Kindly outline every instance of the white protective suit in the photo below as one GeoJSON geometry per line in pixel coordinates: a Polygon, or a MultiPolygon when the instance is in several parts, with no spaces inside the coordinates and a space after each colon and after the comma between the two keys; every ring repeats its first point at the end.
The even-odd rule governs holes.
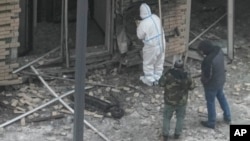
{"type": "Polygon", "coordinates": [[[140,23],[137,28],[137,34],[138,38],[142,40],[144,44],[143,51],[143,68],[144,76],[141,76],[140,79],[141,80],[146,84],[150,86],[152,86],[154,82],[158,82],[162,74],[165,56],[165,37],[164,32],[162,27],[160,27],[160,18],[156,15],[151,13],[151,9],[150,8],[147,4],[143,3],[140,7],[140,16],[142,19],[140,23]]]}

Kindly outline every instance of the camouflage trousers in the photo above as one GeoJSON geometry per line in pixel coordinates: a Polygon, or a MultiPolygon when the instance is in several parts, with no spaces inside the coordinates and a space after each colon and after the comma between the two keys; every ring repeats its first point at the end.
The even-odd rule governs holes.
{"type": "Polygon", "coordinates": [[[176,113],[176,120],[175,133],[176,135],[180,135],[182,133],[183,123],[184,125],[184,120],[186,112],[186,104],[184,105],[178,106],[180,105],[174,106],[166,104],[165,104],[163,116],[163,135],[165,136],[169,136],[170,126],[170,122],[174,112],[176,113]]]}

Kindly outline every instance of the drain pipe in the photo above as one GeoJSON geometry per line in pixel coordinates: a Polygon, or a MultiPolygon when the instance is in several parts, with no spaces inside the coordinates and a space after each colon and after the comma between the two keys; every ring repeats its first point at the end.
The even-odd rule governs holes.
{"type": "Polygon", "coordinates": [[[65,42],[64,41],[65,45],[65,55],[66,59],[65,57],[66,61],[65,59],[66,63],[66,68],[69,68],[70,66],[70,54],[68,44],[68,0],[65,0],[65,4],[64,7],[65,5],[64,12],[65,12],[64,15],[64,23],[65,21],[64,28],[65,33],[64,37],[65,36],[64,38],[65,42]]]}
{"type": "Polygon", "coordinates": [[[88,10],[88,0],[77,0],[77,12],[76,33],[76,50],[75,55],[76,53],[75,70],[75,92],[74,96],[75,102],[74,107],[75,111],[74,116],[73,140],[74,141],[83,141],[84,134],[84,130],[82,122],[84,118],[85,100],[85,91],[84,89],[85,85],[86,65],[86,56],[87,36],[87,30],[88,10]]]}
{"type": "MultiPolygon", "coordinates": [[[[163,47],[164,43],[163,44],[164,39],[162,38],[164,38],[163,34],[164,32],[164,28],[162,26],[162,10],[161,5],[162,7],[161,2],[161,0],[158,0],[159,12],[160,21],[161,35],[162,35],[161,38],[162,36],[161,40],[161,44],[163,47]]],[[[165,49],[162,50],[165,52],[165,49]]],[[[164,48],[165,48],[165,47],[164,46],[164,48]]]]}

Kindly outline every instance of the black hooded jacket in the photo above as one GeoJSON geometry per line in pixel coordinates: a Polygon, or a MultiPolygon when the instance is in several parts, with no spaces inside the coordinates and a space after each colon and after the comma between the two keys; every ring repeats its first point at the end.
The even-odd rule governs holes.
{"type": "Polygon", "coordinates": [[[203,85],[205,89],[218,89],[223,88],[225,81],[225,70],[224,59],[224,55],[220,47],[214,46],[211,42],[206,40],[207,41],[202,41],[199,46],[199,48],[203,53],[206,56],[202,62],[201,68],[202,72],[201,80],[203,85]]]}

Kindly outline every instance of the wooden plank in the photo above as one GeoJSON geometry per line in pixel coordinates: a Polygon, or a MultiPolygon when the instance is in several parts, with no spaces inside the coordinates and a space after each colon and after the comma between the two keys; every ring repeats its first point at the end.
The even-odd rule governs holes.
{"type": "Polygon", "coordinates": [[[5,25],[9,25],[14,21],[11,19],[7,20],[1,20],[0,22],[0,26],[5,25]]]}
{"type": "Polygon", "coordinates": [[[3,45],[7,44],[6,43],[5,41],[0,41],[0,46],[3,45]]]}
{"type": "Polygon", "coordinates": [[[2,66],[0,70],[0,74],[7,72],[10,72],[12,69],[5,66],[2,66]]]}
{"type": "Polygon", "coordinates": [[[10,4],[15,3],[19,3],[19,0],[1,0],[0,3],[1,4],[6,4],[6,3],[10,4]]]}
{"type": "Polygon", "coordinates": [[[1,62],[0,67],[1,70],[0,71],[6,69],[10,68],[8,66],[7,68],[5,62],[1,62]]]}
{"type": "Polygon", "coordinates": [[[3,66],[5,66],[5,60],[4,62],[0,62],[0,67],[3,66]]]}
{"type": "Polygon", "coordinates": [[[9,51],[7,50],[3,51],[5,52],[0,52],[0,56],[9,55],[9,51]]]}
{"type": "Polygon", "coordinates": [[[9,85],[19,84],[22,83],[22,79],[20,78],[12,80],[4,80],[0,81],[0,86],[4,86],[9,85]]]}
{"type": "Polygon", "coordinates": [[[60,114],[58,115],[53,115],[46,117],[41,117],[32,119],[28,121],[28,123],[33,122],[39,122],[51,120],[60,119],[65,117],[64,114],[60,114]]]}
{"type": "Polygon", "coordinates": [[[3,52],[7,50],[4,48],[0,48],[0,52],[3,52]]]}
{"type": "Polygon", "coordinates": [[[3,48],[7,48],[5,49],[10,48],[16,48],[20,47],[20,43],[8,43],[10,44],[0,45],[1,50],[3,48]]]}
{"type": "Polygon", "coordinates": [[[2,35],[11,34],[11,32],[9,31],[1,31],[0,33],[0,37],[2,35]]]}
{"type": "Polygon", "coordinates": [[[3,21],[7,21],[11,20],[11,17],[4,17],[6,18],[1,18],[1,23],[3,21]]]}
{"type": "Polygon", "coordinates": [[[0,6],[0,8],[4,8],[2,7],[8,8],[12,7],[15,8],[19,8],[19,3],[1,3],[0,6]]]}
{"type": "Polygon", "coordinates": [[[7,69],[11,71],[7,71],[7,70],[3,72],[0,73],[1,78],[2,77],[6,76],[10,76],[14,77],[18,74],[13,74],[12,71],[14,70],[11,69],[7,69]]]}
{"type": "Polygon", "coordinates": [[[5,11],[7,12],[0,12],[0,18],[11,17],[12,15],[12,13],[5,11]]]}
{"type": "Polygon", "coordinates": [[[20,28],[17,26],[0,26],[0,32],[7,31],[16,31],[20,28]]]}
{"type": "Polygon", "coordinates": [[[19,67],[19,64],[17,63],[9,64],[5,64],[5,62],[1,62],[0,67],[1,70],[0,71],[3,70],[7,69],[11,69],[19,67]]]}
{"type": "Polygon", "coordinates": [[[2,6],[0,4],[0,11],[5,11],[15,9],[15,6],[14,5],[2,6]]]}
{"type": "Polygon", "coordinates": [[[3,34],[5,35],[0,35],[0,39],[9,38],[13,36],[10,34],[3,34]]]}
{"type": "Polygon", "coordinates": [[[8,72],[12,72],[13,70],[14,69],[8,68],[4,68],[2,69],[1,67],[0,72],[0,74],[8,72]]]}
{"type": "Polygon", "coordinates": [[[8,72],[4,73],[1,73],[0,76],[0,80],[7,80],[16,79],[19,77],[15,74],[10,73],[12,72],[8,72]]]}
{"type": "Polygon", "coordinates": [[[14,37],[18,37],[19,33],[18,31],[13,31],[15,32],[12,32],[8,34],[5,34],[1,35],[0,33],[0,39],[14,37]]]}
{"type": "Polygon", "coordinates": [[[19,22],[13,22],[9,25],[14,27],[16,26],[19,26],[19,22]]]}
{"type": "Polygon", "coordinates": [[[20,13],[21,12],[21,8],[16,8],[10,11],[13,13],[20,13]]]}
{"type": "Polygon", "coordinates": [[[1,18],[0,24],[2,25],[8,23],[8,22],[12,22],[12,19],[9,17],[4,17],[6,18],[1,18]]]}
{"type": "Polygon", "coordinates": [[[10,72],[2,72],[4,73],[0,73],[0,77],[2,78],[6,78],[4,77],[7,76],[11,75],[10,72]]]}
{"type": "Polygon", "coordinates": [[[6,57],[4,56],[0,56],[0,61],[3,61],[3,58],[5,62],[6,57]]]}
{"type": "Polygon", "coordinates": [[[0,77],[0,81],[5,80],[5,77],[0,77]]]}
{"type": "Polygon", "coordinates": [[[4,80],[6,80],[17,79],[18,77],[13,74],[8,75],[4,76],[4,80]]]}
{"type": "MultiPolygon", "coordinates": [[[[0,21],[0,27],[2,28],[7,27],[11,27],[18,26],[18,23],[20,22],[15,22],[14,19],[8,19],[10,20],[0,21]]],[[[15,19],[16,19],[16,18],[15,17],[15,19]]]]}

